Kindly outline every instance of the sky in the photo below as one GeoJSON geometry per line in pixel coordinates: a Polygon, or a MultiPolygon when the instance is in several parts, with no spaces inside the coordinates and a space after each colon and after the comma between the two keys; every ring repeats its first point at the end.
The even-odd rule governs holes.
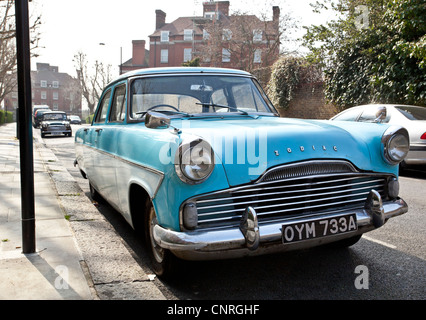
{"type": "MultiPolygon", "coordinates": [[[[76,53],[81,51],[87,55],[90,65],[96,60],[112,65],[114,76],[118,74],[118,65],[130,59],[132,54],[132,40],[146,40],[148,49],[148,36],[155,31],[155,9],[162,9],[166,14],[166,23],[169,23],[182,16],[202,16],[202,0],[93,0],[36,0],[30,3],[29,9],[32,14],[41,14],[42,24],[40,28],[41,38],[38,51],[39,57],[33,58],[31,62],[32,70],[36,70],[36,63],[48,63],[53,66],[59,66],[59,72],[66,72],[75,78],[76,74],[73,58],[76,53]]],[[[298,26],[314,24],[323,22],[327,17],[313,13],[309,4],[315,0],[230,0],[230,14],[236,11],[241,11],[259,15],[260,10],[271,16],[268,20],[272,20],[272,6],[280,6],[281,14],[288,13],[297,21],[298,26]]],[[[294,37],[304,33],[300,30],[294,37]]]]}

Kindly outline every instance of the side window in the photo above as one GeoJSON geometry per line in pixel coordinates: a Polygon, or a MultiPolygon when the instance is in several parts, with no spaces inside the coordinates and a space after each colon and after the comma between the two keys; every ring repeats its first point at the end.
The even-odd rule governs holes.
{"type": "Polygon", "coordinates": [[[332,120],[345,121],[356,121],[359,115],[360,111],[359,109],[351,109],[353,110],[348,110],[342,113],[342,114],[332,120]]]}
{"type": "Polygon", "coordinates": [[[110,89],[104,96],[100,104],[99,109],[96,116],[95,123],[103,123],[105,122],[108,110],[109,103],[110,99],[111,91],[110,89]]]}
{"type": "Polygon", "coordinates": [[[225,95],[224,89],[219,89],[212,94],[211,98],[211,102],[215,104],[218,104],[227,105],[227,99],[225,95]]]}
{"type": "Polygon", "coordinates": [[[266,111],[264,104],[261,103],[261,100],[258,92],[255,92],[249,84],[241,84],[243,85],[233,86],[232,91],[234,97],[235,103],[237,108],[244,110],[259,111],[266,111]],[[260,110],[258,110],[260,106],[260,110]]]}
{"type": "Polygon", "coordinates": [[[112,103],[110,114],[110,117],[109,121],[112,122],[120,122],[124,121],[126,109],[126,85],[124,84],[119,86],[115,87],[112,103]]]}

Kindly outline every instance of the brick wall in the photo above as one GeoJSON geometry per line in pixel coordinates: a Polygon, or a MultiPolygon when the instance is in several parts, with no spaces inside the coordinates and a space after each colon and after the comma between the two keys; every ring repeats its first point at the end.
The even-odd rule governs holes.
{"type": "Polygon", "coordinates": [[[296,92],[287,109],[276,107],[282,117],[309,119],[328,119],[337,114],[337,110],[332,104],[327,104],[324,95],[324,83],[310,83],[301,85],[296,92]]]}

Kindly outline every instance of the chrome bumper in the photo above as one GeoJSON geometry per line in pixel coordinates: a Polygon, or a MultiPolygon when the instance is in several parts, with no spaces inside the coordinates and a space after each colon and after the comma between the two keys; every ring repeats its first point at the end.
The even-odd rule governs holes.
{"type": "Polygon", "coordinates": [[[266,223],[258,223],[255,210],[249,207],[243,216],[239,227],[210,229],[181,232],[171,231],[158,225],[154,226],[154,239],[162,248],[169,249],[178,257],[188,260],[202,260],[231,258],[268,253],[308,248],[352,237],[380,227],[390,218],[406,213],[408,209],[406,202],[400,198],[383,203],[378,192],[372,190],[370,193],[363,209],[351,210],[347,212],[331,213],[318,216],[266,223]],[[325,237],[312,239],[283,245],[282,238],[282,228],[287,224],[302,223],[325,218],[331,218],[355,213],[358,227],[357,231],[325,237]]]}

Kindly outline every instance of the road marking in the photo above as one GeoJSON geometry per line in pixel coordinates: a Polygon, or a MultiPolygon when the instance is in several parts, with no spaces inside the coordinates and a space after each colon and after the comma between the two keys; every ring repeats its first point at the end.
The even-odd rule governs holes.
{"type": "Polygon", "coordinates": [[[369,241],[374,242],[393,249],[396,249],[397,247],[391,244],[375,239],[369,237],[364,235],[363,238],[369,241]]]}

